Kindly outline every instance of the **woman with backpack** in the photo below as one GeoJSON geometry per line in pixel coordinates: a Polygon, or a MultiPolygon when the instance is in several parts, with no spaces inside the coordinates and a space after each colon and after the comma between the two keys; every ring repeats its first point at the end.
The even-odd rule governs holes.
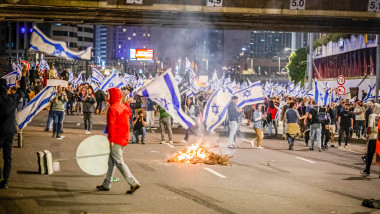
{"type": "Polygon", "coordinates": [[[273,100],[269,101],[269,105],[266,112],[267,116],[266,121],[267,119],[268,129],[268,136],[272,136],[272,126],[274,126],[275,132],[274,136],[275,135],[277,135],[277,125],[275,120],[277,112],[277,108],[275,106],[273,100]]]}

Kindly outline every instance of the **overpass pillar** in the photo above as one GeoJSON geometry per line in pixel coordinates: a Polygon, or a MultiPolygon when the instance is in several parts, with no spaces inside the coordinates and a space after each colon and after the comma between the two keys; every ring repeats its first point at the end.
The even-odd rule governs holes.
{"type": "Polygon", "coordinates": [[[380,35],[379,33],[376,37],[377,43],[377,49],[376,54],[377,52],[376,59],[376,90],[375,97],[376,95],[376,100],[377,104],[379,101],[379,97],[378,99],[379,93],[380,85],[379,87],[380,79],[380,35]]]}
{"type": "Polygon", "coordinates": [[[309,37],[308,35],[309,41],[309,52],[307,62],[308,80],[308,90],[312,90],[312,70],[313,66],[312,62],[313,48],[313,33],[309,33],[309,37]]]}

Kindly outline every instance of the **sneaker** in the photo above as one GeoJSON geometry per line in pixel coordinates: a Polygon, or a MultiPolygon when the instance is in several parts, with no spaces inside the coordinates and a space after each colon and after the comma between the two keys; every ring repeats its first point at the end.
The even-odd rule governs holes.
{"type": "Polygon", "coordinates": [[[364,178],[365,177],[366,177],[370,175],[370,173],[366,172],[368,171],[363,170],[361,171],[360,172],[364,178]]]}
{"type": "Polygon", "coordinates": [[[252,147],[255,148],[256,148],[255,143],[256,142],[252,141],[250,142],[252,147]]]}
{"type": "Polygon", "coordinates": [[[162,144],[166,144],[166,142],[167,141],[163,140],[159,143],[162,144]]]}
{"type": "Polygon", "coordinates": [[[98,186],[96,186],[97,189],[101,191],[110,191],[110,189],[105,187],[102,185],[98,186]]]}
{"type": "Polygon", "coordinates": [[[57,139],[62,139],[62,138],[58,133],[56,136],[57,139]]]}
{"type": "Polygon", "coordinates": [[[345,147],[343,148],[347,150],[349,148],[347,146],[343,146],[345,147]]]}
{"type": "Polygon", "coordinates": [[[54,132],[52,136],[53,138],[57,136],[56,135],[54,132]]]}
{"type": "Polygon", "coordinates": [[[173,141],[171,140],[170,139],[169,144],[173,145],[173,141]]]}
{"type": "Polygon", "coordinates": [[[186,143],[187,145],[188,141],[184,140],[181,140],[181,143],[186,143]]]}
{"type": "Polygon", "coordinates": [[[44,132],[49,132],[49,129],[44,129],[44,132]]]}
{"type": "Polygon", "coordinates": [[[334,148],[335,146],[332,142],[330,146],[332,148],[334,148]]]}
{"type": "Polygon", "coordinates": [[[314,150],[314,148],[310,147],[309,150],[314,150]]]}
{"type": "Polygon", "coordinates": [[[131,186],[131,189],[126,192],[126,194],[132,194],[138,189],[142,186],[138,184],[135,186],[131,186]]]}
{"type": "Polygon", "coordinates": [[[319,152],[323,151],[321,149],[321,148],[318,148],[319,152]]]}
{"type": "Polygon", "coordinates": [[[259,146],[259,147],[256,148],[260,149],[265,149],[263,147],[259,146]]]}
{"type": "Polygon", "coordinates": [[[228,148],[233,149],[237,148],[236,147],[232,145],[233,146],[228,146],[228,148]]]}
{"type": "Polygon", "coordinates": [[[3,179],[0,183],[0,189],[8,189],[8,188],[7,181],[6,183],[3,179]]]}
{"type": "Polygon", "coordinates": [[[142,139],[142,143],[140,144],[146,144],[144,139],[143,141],[142,139]]]}
{"type": "Polygon", "coordinates": [[[91,133],[92,132],[88,131],[88,135],[91,135],[91,133]]]}

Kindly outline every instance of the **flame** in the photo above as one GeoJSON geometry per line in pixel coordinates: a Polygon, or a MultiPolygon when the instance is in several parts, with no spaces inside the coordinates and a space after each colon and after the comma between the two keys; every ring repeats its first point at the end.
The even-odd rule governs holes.
{"type": "Polygon", "coordinates": [[[203,163],[204,161],[209,160],[210,154],[210,153],[207,148],[209,146],[205,145],[197,145],[193,144],[185,149],[185,150],[177,152],[169,161],[168,159],[169,162],[186,163],[193,163],[191,164],[199,163],[203,163]]]}

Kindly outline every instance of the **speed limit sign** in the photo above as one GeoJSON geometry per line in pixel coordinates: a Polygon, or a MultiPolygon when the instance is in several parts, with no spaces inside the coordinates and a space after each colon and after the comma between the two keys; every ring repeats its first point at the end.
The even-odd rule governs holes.
{"type": "Polygon", "coordinates": [[[337,89],[338,96],[339,95],[344,95],[346,90],[344,86],[339,86],[337,89]]]}
{"type": "Polygon", "coordinates": [[[339,75],[337,78],[337,83],[340,85],[344,85],[345,83],[345,77],[343,75],[339,75]]]}

